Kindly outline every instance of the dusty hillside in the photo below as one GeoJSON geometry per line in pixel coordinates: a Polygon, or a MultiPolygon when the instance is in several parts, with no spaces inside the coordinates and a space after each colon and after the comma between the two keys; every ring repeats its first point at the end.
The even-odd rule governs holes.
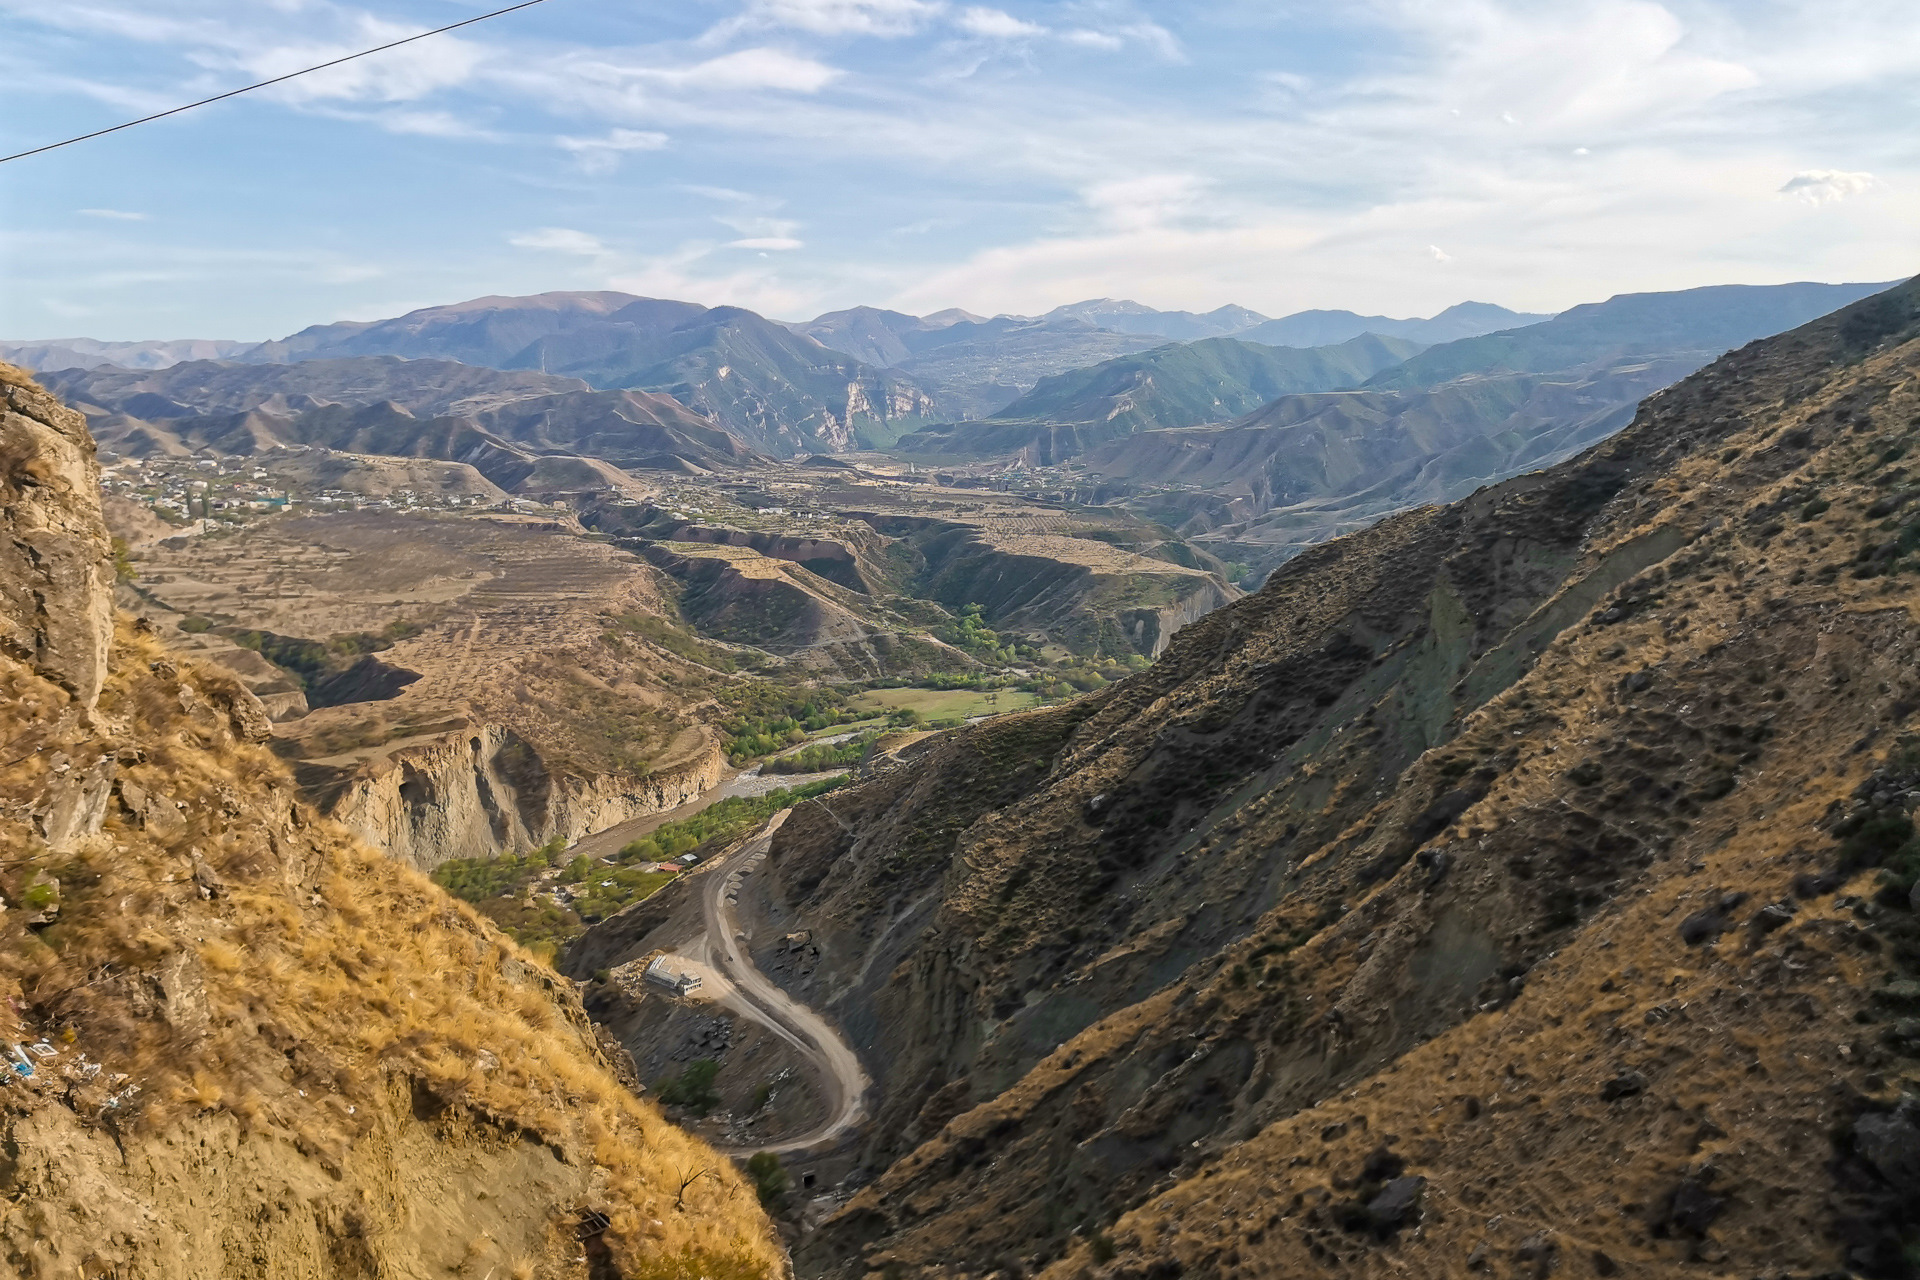
{"type": "Polygon", "coordinates": [[[179,661],[131,625],[112,632],[107,551],[92,444],[81,420],[10,369],[0,368],[0,451],[8,536],[0,561],[7,631],[0,652],[0,846],[0,985],[9,1062],[1,1096],[0,1267],[29,1277],[374,1276],[767,1276],[784,1266],[754,1200],[724,1160],[669,1125],[621,1084],[570,988],[458,904],[297,803],[285,769],[259,744],[270,730],[264,710],[229,675],[179,661]]]}
{"type": "Polygon", "coordinates": [[[1920,288],[1909,285],[1728,357],[1646,404],[1628,429],[1575,460],[1307,552],[1257,594],[1184,630],[1153,669],[1078,705],[984,725],[901,772],[794,814],[775,843],[766,912],[780,927],[811,927],[825,959],[796,993],[839,1016],[884,1075],[866,1163],[880,1175],[799,1248],[802,1274],[987,1274],[1055,1266],[1061,1276],[1384,1274],[1912,1274],[1919,1088],[1920,938],[1910,894],[1920,857],[1906,809],[1920,799],[1914,492],[1905,452],[1920,442],[1920,288]]]}

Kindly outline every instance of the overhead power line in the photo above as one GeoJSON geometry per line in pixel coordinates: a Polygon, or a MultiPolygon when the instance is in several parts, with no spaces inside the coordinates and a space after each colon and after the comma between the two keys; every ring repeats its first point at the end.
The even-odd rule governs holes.
{"type": "Polygon", "coordinates": [[[495,18],[545,2],[545,0],[523,0],[513,5],[289,73],[111,127],[0,158],[0,163],[21,159],[124,130],[267,87],[424,39],[495,18]]]}

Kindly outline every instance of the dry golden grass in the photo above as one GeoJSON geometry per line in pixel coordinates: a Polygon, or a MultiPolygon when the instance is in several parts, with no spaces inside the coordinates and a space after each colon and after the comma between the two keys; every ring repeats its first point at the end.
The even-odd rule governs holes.
{"type": "MultiPolygon", "coordinates": [[[[34,872],[47,868],[62,881],[58,923],[30,930],[17,909],[0,916],[0,1008],[8,996],[46,1033],[69,1028],[88,1055],[141,1085],[140,1106],[115,1118],[135,1132],[162,1133],[185,1116],[222,1111],[249,1131],[279,1134],[310,1153],[342,1152],[363,1135],[391,1077],[409,1078],[447,1107],[524,1130],[599,1167],[604,1191],[593,1206],[612,1219],[606,1241],[629,1275],[670,1256],[687,1259],[687,1274],[773,1274],[781,1264],[766,1221],[730,1165],[622,1087],[604,1064],[570,986],[425,878],[386,859],[294,802],[291,782],[265,749],[235,740],[217,704],[220,679],[177,668],[153,640],[123,627],[108,687],[92,717],[80,717],[62,692],[11,661],[0,660],[11,761],[0,768],[0,844],[13,853],[0,868],[0,889],[13,904],[34,872]],[[116,766],[119,790],[100,835],[53,854],[22,819],[58,775],[116,766]],[[713,1167],[677,1211],[677,1166],[713,1167]]],[[[105,1105],[106,1076],[75,1089],[75,1107],[89,1115],[105,1105]]]]}

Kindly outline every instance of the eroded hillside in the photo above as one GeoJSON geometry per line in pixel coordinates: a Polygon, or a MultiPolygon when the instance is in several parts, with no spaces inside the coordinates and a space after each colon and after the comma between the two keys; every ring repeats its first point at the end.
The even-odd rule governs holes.
{"type": "Polygon", "coordinates": [[[798,1249],[802,1274],[1051,1272],[1102,1277],[1543,1274],[1911,1274],[1920,1206],[1919,991],[1912,808],[1920,780],[1916,492],[1905,457],[1920,439],[1920,286],[1908,285],[1734,353],[1645,404],[1629,428],[1571,461],[1307,552],[1250,597],[1183,630],[1152,669],[1072,706],[1006,718],[953,738],[912,765],[795,813],[778,835],[755,909],[778,930],[809,928],[822,960],[785,980],[798,997],[837,1016],[882,1075],[864,1160],[876,1177],[798,1249]]]}
{"type": "Polygon", "coordinates": [[[10,368],[0,366],[0,451],[7,537],[0,555],[0,724],[6,746],[0,768],[0,981],[9,1050],[1,1103],[0,1254],[8,1273],[39,1278],[448,1275],[537,1277],[770,1276],[785,1268],[766,1221],[729,1163],[670,1125],[625,1085],[570,988],[461,905],[297,802],[288,772],[261,744],[271,730],[264,708],[228,674],[170,656],[146,630],[112,621],[110,564],[92,445],[81,420],[10,368]]]}

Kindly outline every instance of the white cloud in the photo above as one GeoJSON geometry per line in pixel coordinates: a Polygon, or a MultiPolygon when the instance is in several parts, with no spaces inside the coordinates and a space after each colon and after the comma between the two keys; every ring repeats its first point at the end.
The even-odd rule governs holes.
{"type": "Polygon", "coordinates": [[[793,29],[820,35],[857,35],[897,37],[913,34],[945,8],[934,0],[751,0],[742,13],[717,25],[706,35],[709,40],[727,39],[743,31],[758,29],[793,29]]]}
{"type": "Polygon", "coordinates": [[[1780,194],[1794,196],[1814,205],[1836,202],[1867,193],[1881,184],[1871,173],[1819,169],[1796,172],[1779,190],[1780,194]]]}
{"type": "Polygon", "coordinates": [[[1453,256],[1436,245],[1428,245],[1428,254],[1438,263],[1447,263],[1453,260],[1453,256]]]}
{"type": "Polygon", "coordinates": [[[85,208],[77,211],[80,215],[101,219],[123,221],[147,221],[150,215],[143,212],[135,212],[104,208],[85,208]]]}
{"type": "Polygon", "coordinates": [[[754,48],[723,55],[685,68],[649,70],[635,73],[672,85],[708,90],[733,91],[773,90],[813,94],[840,77],[839,70],[813,59],[766,48],[754,48]]]}
{"type": "Polygon", "coordinates": [[[1187,61],[1185,52],[1177,39],[1163,27],[1148,20],[1100,27],[1077,27],[1062,31],[1061,38],[1069,43],[1115,53],[1133,42],[1145,46],[1167,61],[1182,62],[1187,61]]]}
{"type": "Polygon", "coordinates": [[[617,167],[621,156],[631,152],[660,150],[669,143],[668,135],[655,131],[615,128],[601,137],[577,137],[562,135],[555,139],[556,145],[574,155],[582,169],[590,173],[607,173],[617,167]]]}
{"type": "Polygon", "coordinates": [[[578,230],[555,227],[548,227],[510,237],[509,242],[516,247],[588,257],[608,257],[612,251],[596,237],[578,230]]]}
{"type": "Polygon", "coordinates": [[[975,6],[966,8],[955,19],[955,25],[969,34],[990,39],[1018,39],[1038,37],[1047,34],[1047,27],[1020,19],[1002,10],[975,6]]]}
{"type": "Polygon", "coordinates": [[[804,248],[804,242],[794,237],[755,237],[736,240],[728,243],[725,247],[737,249],[772,251],[790,251],[804,248]]]}
{"type": "Polygon", "coordinates": [[[1084,193],[1085,202],[1099,213],[1102,221],[1111,228],[1124,231],[1157,227],[1185,215],[1193,208],[1202,187],[1201,181],[1192,175],[1175,173],[1148,174],[1096,184],[1084,193]]]}

